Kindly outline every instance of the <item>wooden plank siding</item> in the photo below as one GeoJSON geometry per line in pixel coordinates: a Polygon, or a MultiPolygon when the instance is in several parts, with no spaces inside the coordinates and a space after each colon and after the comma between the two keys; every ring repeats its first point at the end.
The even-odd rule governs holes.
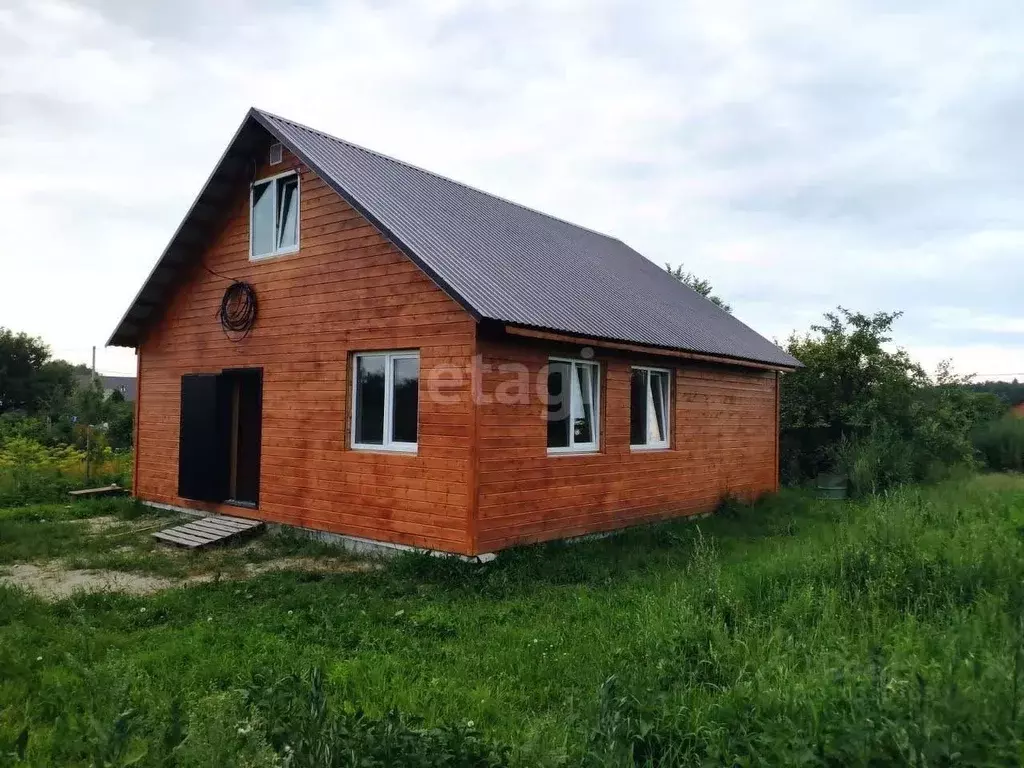
{"type": "Polygon", "coordinates": [[[479,343],[483,358],[479,414],[477,550],[490,551],[518,544],[608,530],[656,519],[711,510],[727,493],[749,498],[777,489],[777,382],[776,372],[670,360],[656,364],[673,370],[670,445],[668,450],[634,451],[629,446],[630,364],[652,364],[650,360],[597,354],[601,367],[601,432],[599,453],[548,456],[541,368],[547,364],[549,354],[565,355],[551,347],[491,340],[479,343]],[[510,366],[526,366],[530,383],[528,397],[498,397],[498,392],[517,393],[510,366]]]}
{"type": "MultiPolygon", "coordinates": [[[[475,341],[475,320],[309,169],[300,168],[300,251],[260,262],[249,262],[248,185],[243,183],[221,229],[202,254],[202,263],[214,272],[251,282],[258,296],[258,320],[250,335],[240,343],[227,339],[216,317],[228,281],[196,264],[185,276],[139,348],[135,492],[144,500],[313,528],[391,542],[464,553],[474,548],[469,536],[476,495],[471,473],[475,420],[469,373],[475,341]],[[263,410],[259,508],[254,510],[182,499],[176,496],[181,375],[247,367],[263,368],[263,410]],[[356,451],[350,448],[351,354],[358,351],[419,349],[422,372],[417,454],[356,451]],[[443,398],[424,397],[424,380],[441,365],[466,372],[461,380],[447,379],[443,398]]],[[[258,169],[257,180],[301,165],[286,150],[283,163],[258,169]]]]}

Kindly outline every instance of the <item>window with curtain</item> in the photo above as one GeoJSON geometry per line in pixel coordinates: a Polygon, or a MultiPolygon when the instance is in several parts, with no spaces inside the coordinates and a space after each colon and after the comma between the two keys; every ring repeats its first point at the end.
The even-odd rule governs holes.
{"type": "Polygon", "coordinates": [[[668,370],[640,367],[633,367],[631,375],[630,445],[635,448],[667,448],[669,444],[669,392],[670,374],[668,370]]]}
{"type": "Polygon", "coordinates": [[[583,452],[599,450],[599,363],[580,360],[566,360],[553,358],[549,361],[547,397],[548,438],[547,443],[549,453],[583,452]]]}

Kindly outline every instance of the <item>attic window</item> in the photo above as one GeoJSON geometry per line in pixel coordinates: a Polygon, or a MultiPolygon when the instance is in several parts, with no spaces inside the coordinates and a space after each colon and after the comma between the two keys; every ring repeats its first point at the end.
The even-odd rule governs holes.
{"type": "Polygon", "coordinates": [[[283,159],[283,147],[281,143],[273,143],[269,149],[269,164],[273,165],[281,163],[283,159]]]}
{"type": "Polygon", "coordinates": [[[296,252],[299,246],[299,180],[297,172],[291,171],[271,178],[258,181],[252,185],[250,199],[250,259],[255,260],[296,252]]]}

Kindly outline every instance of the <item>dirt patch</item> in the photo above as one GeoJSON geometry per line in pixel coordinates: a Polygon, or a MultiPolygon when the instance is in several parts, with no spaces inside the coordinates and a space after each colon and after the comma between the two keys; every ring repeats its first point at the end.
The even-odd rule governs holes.
{"type": "Polygon", "coordinates": [[[339,560],[322,559],[311,557],[283,557],[258,563],[249,563],[245,565],[246,574],[250,576],[271,572],[292,570],[305,572],[336,573],[365,572],[379,568],[379,564],[365,561],[339,560]]]}
{"type": "Polygon", "coordinates": [[[124,520],[115,516],[98,516],[84,519],[77,521],[85,527],[87,534],[91,535],[107,533],[128,533],[161,527],[167,521],[151,518],[140,518],[133,520],[124,520]]]}
{"type": "Polygon", "coordinates": [[[162,577],[116,571],[98,570],[67,570],[56,564],[40,566],[31,564],[16,564],[6,567],[0,575],[0,583],[20,586],[47,600],[59,600],[69,597],[78,592],[114,591],[137,595],[149,594],[176,586],[176,581],[162,577]]]}
{"type": "Polygon", "coordinates": [[[103,533],[122,526],[122,521],[118,518],[114,516],[97,516],[99,517],[86,518],[79,521],[86,529],[88,533],[93,534],[103,533]]]}
{"type": "Polygon", "coordinates": [[[64,599],[78,592],[118,592],[136,595],[146,595],[177,587],[210,582],[217,580],[236,581],[271,572],[288,571],[327,573],[361,572],[378,568],[378,564],[360,561],[321,559],[310,557],[282,557],[258,563],[246,563],[241,572],[209,573],[193,574],[180,579],[130,572],[100,569],[68,569],[58,560],[39,565],[23,563],[0,567],[0,583],[21,587],[46,600],[53,601],[64,599]]]}

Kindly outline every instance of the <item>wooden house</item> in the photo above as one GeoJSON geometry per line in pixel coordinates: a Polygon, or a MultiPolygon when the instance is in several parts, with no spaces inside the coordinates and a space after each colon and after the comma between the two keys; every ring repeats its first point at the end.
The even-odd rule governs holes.
{"type": "Polygon", "coordinates": [[[368,540],[473,555],[524,543],[608,530],[667,517],[709,511],[726,494],[754,497],[778,488],[779,373],[798,367],[798,361],[619,241],[370,151],[255,108],[249,113],[108,343],[138,351],[134,494],[149,503],[256,518],[368,540]]]}

